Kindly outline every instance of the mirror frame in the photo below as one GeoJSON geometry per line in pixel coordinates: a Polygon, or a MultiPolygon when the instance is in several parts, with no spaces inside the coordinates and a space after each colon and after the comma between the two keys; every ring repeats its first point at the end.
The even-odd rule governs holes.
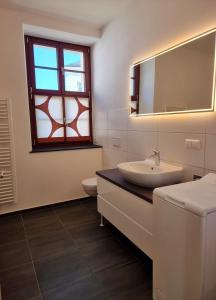
{"type": "MultiPolygon", "coordinates": [[[[131,68],[132,68],[141,64],[142,63],[166,53],[171,51],[182,46],[198,39],[212,33],[215,33],[215,44],[214,63],[213,78],[212,93],[212,97],[211,108],[203,109],[184,110],[180,111],[161,112],[149,113],[145,113],[143,114],[139,113],[137,114],[131,113],[131,96],[130,96],[129,97],[129,115],[130,117],[149,116],[159,115],[180,114],[190,113],[205,112],[212,112],[216,110],[215,104],[216,92],[216,28],[214,28],[207,31],[193,37],[177,44],[153,55],[143,59],[131,65],[130,64],[129,75],[130,73],[131,68]]],[[[129,83],[129,95],[130,95],[130,85],[129,83]]],[[[130,79],[130,74],[129,76],[129,81],[130,79]]]]}

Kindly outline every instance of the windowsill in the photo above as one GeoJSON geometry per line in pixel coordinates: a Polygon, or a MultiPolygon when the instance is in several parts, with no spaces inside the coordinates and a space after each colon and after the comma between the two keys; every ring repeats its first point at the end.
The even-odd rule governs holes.
{"type": "Polygon", "coordinates": [[[87,149],[102,148],[102,146],[93,144],[89,144],[89,145],[70,146],[64,147],[60,146],[58,147],[54,146],[56,147],[47,147],[35,149],[31,149],[33,150],[29,152],[32,153],[47,152],[60,151],[77,150],[87,149]]]}

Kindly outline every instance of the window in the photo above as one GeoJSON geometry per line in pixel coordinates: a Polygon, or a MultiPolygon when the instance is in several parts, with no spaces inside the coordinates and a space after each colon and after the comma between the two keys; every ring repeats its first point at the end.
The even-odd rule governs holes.
{"type": "Polygon", "coordinates": [[[58,42],[27,36],[25,37],[29,96],[31,124],[32,142],[33,149],[52,147],[80,145],[92,143],[91,110],[91,101],[90,60],[90,48],[85,46],[76,45],[58,42]]]}

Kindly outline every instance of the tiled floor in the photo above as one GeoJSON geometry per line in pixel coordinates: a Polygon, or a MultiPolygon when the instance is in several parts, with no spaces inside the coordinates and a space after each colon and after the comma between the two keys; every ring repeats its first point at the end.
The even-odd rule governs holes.
{"type": "Polygon", "coordinates": [[[17,214],[0,217],[0,278],[3,300],[37,300],[46,299],[55,300],[59,299],[70,300],[132,300],[152,300],[152,262],[117,230],[107,222],[104,228],[99,227],[99,216],[97,212],[95,199],[89,199],[72,202],[49,208],[41,208],[17,214]]]}

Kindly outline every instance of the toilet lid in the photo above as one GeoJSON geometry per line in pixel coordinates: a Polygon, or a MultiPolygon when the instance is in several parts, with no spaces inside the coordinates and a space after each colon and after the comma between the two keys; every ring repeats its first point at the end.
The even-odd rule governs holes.
{"type": "Polygon", "coordinates": [[[96,188],[97,186],[97,178],[95,177],[91,177],[93,178],[89,178],[82,181],[82,184],[87,187],[90,188],[96,188]]]}

